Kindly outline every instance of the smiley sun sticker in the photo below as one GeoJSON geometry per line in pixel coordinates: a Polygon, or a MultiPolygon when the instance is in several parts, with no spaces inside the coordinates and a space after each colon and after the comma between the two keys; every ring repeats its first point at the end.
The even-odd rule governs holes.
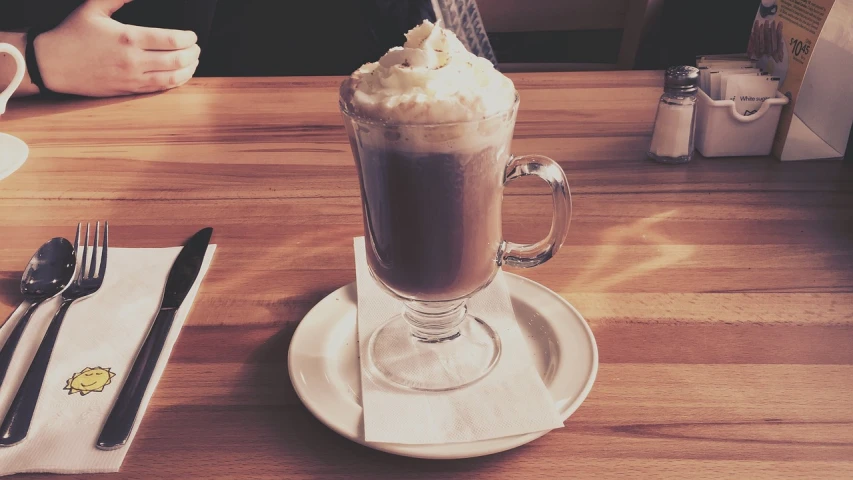
{"type": "Polygon", "coordinates": [[[102,392],[105,386],[110,384],[112,379],[116,374],[110,371],[110,368],[95,367],[95,368],[86,367],[79,373],[73,374],[71,378],[67,380],[67,383],[63,390],[69,390],[68,394],[71,395],[77,393],[84,396],[92,392],[102,392]]]}

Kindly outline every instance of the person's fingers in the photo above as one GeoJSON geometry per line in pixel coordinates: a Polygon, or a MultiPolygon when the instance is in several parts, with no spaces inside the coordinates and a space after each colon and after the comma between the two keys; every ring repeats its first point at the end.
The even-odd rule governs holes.
{"type": "Polygon", "coordinates": [[[773,35],[776,39],[778,47],[774,54],[774,60],[777,62],[782,62],[784,59],[784,51],[789,47],[784,41],[782,33],[782,22],[778,21],[774,30],[773,35]]]}
{"type": "Polygon", "coordinates": [[[770,51],[771,55],[775,57],[778,46],[777,43],[777,37],[775,33],[776,31],[776,23],[774,19],[770,24],[769,31],[769,39],[770,51]]]}
{"type": "Polygon", "coordinates": [[[769,34],[770,30],[770,22],[766,21],[764,24],[764,28],[762,31],[764,38],[763,37],[764,45],[764,54],[769,55],[772,53],[770,43],[770,38],[769,34]]]}
{"type": "Polygon", "coordinates": [[[178,70],[170,71],[149,72],[143,75],[144,80],[142,84],[136,89],[136,93],[148,93],[166,90],[180,86],[184,84],[191,79],[199,63],[196,59],[192,64],[178,70]]]}
{"type": "Polygon", "coordinates": [[[752,28],[752,35],[749,40],[752,42],[752,50],[757,56],[759,52],[758,51],[758,21],[756,19],[755,24],[752,28]]]}
{"type": "Polygon", "coordinates": [[[144,50],[161,50],[165,51],[185,49],[193,45],[197,42],[197,36],[195,32],[191,31],[154,28],[129,25],[124,25],[127,27],[126,36],[129,42],[133,45],[144,50]]]}
{"type": "Polygon", "coordinates": [[[761,37],[762,39],[761,30],[761,26],[760,22],[758,28],[755,33],[756,45],[756,50],[758,54],[759,58],[760,57],[762,53],[761,44],[761,37]]]}
{"type": "Polygon", "coordinates": [[[758,45],[757,49],[760,57],[765,53],[764,42],[764,23],[759,24],[759,30],[757,35],[758,45]]]}
{"type": "Polygon", "coordinates": [[[110,17],[123,6],[134,0],[88,0],[84,7],[89,8],[93,8],[98,12],[110,17]]]}
{"type": "Polygon", "coordinates": [[[765,52],[769,55],[773,54],[772,46],[771,48],[772,28],[770,22],[765,22],[765,28],[764,32],[765,38],[765,52]]]}
{"type": "Polygon", "coordinates": [[[756,34],[758,27],[758,20],[755,20],[751,31],[747,49],[749,56],[756,56],[756,34]]]}
{"type": "Polygon", "coordinates": [[[767,41],[767,29],[770,25],[770,22],[765,22],[761,24],[761,51],[764,55],[768,55],[770,52],[770,42],[767,41]]]}
{"type": "Polygon", "coordinates": [[[142,68],[143,72],[168,71],[180,70],[198,60],[201,51],[199,45],[193,45],[185,49],[172,51],[146,51],[142,52],[142,59],[140,63],[142,68]]]}
{"type": "Polygon", "coordinates": [[[777,33],[777,28],[774,24],[774,26],[771,30],[771,36],[774,47],[773,50],[772,57],[774,61],[779,62],[782,54],[782,50],[784,47],[777,33]]]}

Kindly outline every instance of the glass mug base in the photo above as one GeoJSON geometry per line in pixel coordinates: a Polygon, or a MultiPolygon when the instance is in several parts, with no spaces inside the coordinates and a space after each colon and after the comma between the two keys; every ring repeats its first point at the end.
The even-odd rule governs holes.
{"type": "Polygon", "coordinates": [[[396,386],[419,391],[447,391],[459,389],[476,382],[489,374],[496,365],[501,355],[501,343],[498,334],[484,321],[467,313],[465,301],[452,304],[409,302],[402,314],[394,316],[371,335],[368,346],[368,362],[371,374],[396,386]]]}

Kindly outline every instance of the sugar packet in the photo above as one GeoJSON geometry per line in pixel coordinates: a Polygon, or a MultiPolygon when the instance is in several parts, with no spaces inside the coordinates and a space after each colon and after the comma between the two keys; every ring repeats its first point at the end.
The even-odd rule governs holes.
{"type": "Polygon", "coordinates": [[[766,99],[775,97],[779,86],[779,78],[763,75],[736,75],[728,78],[724,94],[724,98],[735,102],[735,108],[738,113],[745,116],[753,115],[759,110],[766,99]]]}
{"type": "Polygon", "coordinates": [[[720,100],[724,97],[721,88],[723,76],[729,75],[746,74],[758,74],[761,70],[755,68],[740,67],[742,68],[718,68],[710,73],[710,91],[709,96],[714,100],[720,100]]]}
{"type": "Polygon", "coordinates": [[[719,73],[719,88],[717,92],[719,98],[714,98],[719,100],[727,98],[724,94],[727,87],[728,79],[734,76],[741,75],[750,75],[755,76],[765,74],[759,68],[744,68],[743,69],[731,70],[724,70],[719,73]]]}
{"type": "Polygon", "coordinates": [[[711,90],[710,73],[717,72],[726,69],[756,68],[756,62],[751,60],[724,60],[710,59],[707,57],[697,57],[696,65],[699,69],[699,78],[698,87],[711,97],[711,90]]]}

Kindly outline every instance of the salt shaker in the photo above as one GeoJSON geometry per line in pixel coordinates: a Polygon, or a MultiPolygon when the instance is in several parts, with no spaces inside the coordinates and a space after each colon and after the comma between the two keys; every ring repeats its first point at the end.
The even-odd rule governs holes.
{"type": "Polygon", "coordinates": [[[675,66],[667,69],[665,75],[664,93],[660,98],[650,147],[648,153],[649,158],[662,163],[675,164],[685,163],[691,160],[694,147],[694,140],[696,101],[696,97],[699,72],[697,68],[690,66],[675,66]]]}

